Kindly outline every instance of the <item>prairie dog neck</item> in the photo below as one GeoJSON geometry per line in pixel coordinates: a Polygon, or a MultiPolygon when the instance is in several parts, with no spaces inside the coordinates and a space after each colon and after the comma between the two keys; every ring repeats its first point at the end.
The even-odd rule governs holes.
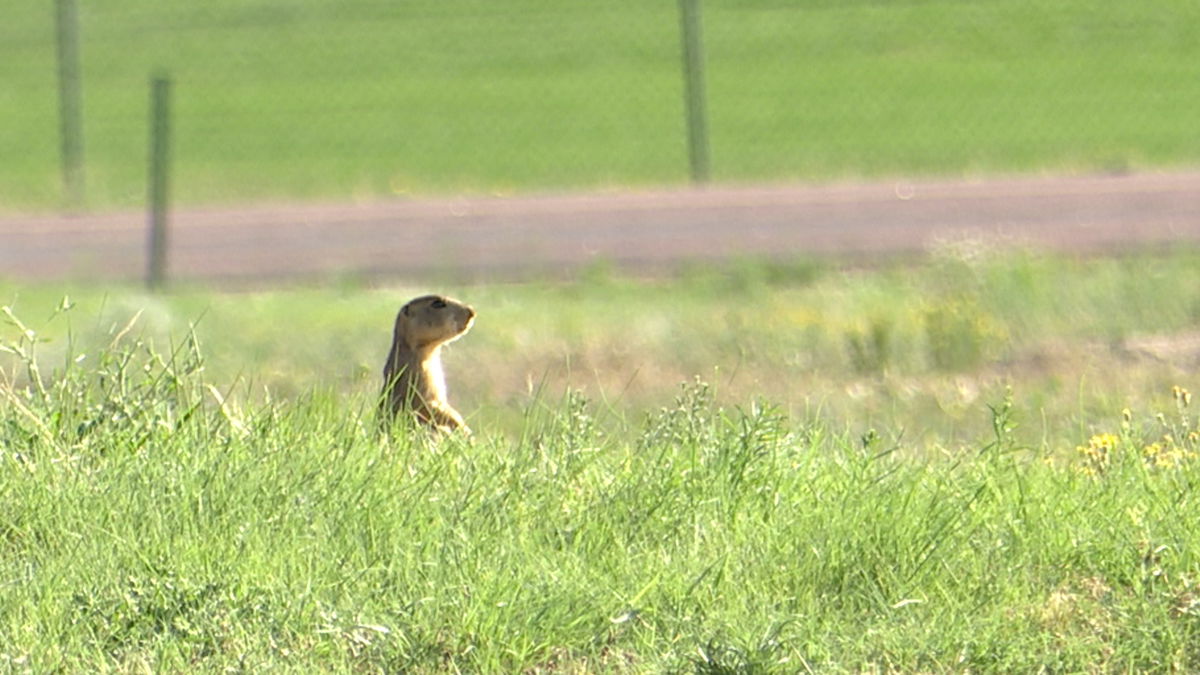
{"type": "Polygon", "coordinates": [[[445,377],[441,359],[441,344],[427,345],[415,349],[398,336],[392,354],[390,367],[385,374],[400,378],[396,386],[404,385],[426,401],[443,400],[446,392],[445,377]]]}

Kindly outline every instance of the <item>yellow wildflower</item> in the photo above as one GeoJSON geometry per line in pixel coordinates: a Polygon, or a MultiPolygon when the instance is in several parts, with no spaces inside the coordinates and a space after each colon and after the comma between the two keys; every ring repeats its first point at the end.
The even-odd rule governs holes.
{"type": "Polygon", "coordinates": [[[1119,439],[1114,433],[1104,433],[1091,436],[1087,446],[1077,446],[1077,450],[1083,457],[1084,464],[1083,471],[1091,476],[1104,471],[1109,467],[1111,455],[1119,443],[1119,439]]]}
{"type": "Polygon", "coordinates": [[[1191,395],[1189,391],[1185,388],[1175,385],[1172,390],[1173,396],[1177,403],[1181,404],[1182,407],[1187,407],[1190,403],[1191,395]]]}
{"type": "Polygon", "coordinates": [[[1177,468],[1196,457],[1196,452],[1178,446],[1172,434],[1164,434],[1160,441],[1148,445],[1143,448],[1144,458],[1149,465],[1159,468],[1177,468]]]}

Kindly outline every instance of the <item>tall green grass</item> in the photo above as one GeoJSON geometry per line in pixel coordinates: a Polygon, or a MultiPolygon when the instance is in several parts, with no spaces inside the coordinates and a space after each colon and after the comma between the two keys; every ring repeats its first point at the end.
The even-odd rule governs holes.
{"type": "Polygon", "coordinates": [[[393,672],[766,672],[892,670],[1190,670],[1200,666],[1196,469],[1194,421],[1182,397],[1167,421],[1177,440],[1177,461],[1157,462],[1143,450],[1143,434],[1160,435],[1159,421],[1140,410],[1102,452],[1053,454],[1019,444],[1009,401],[991,403],[992,434],[951,455],[924,459],[872,433],[856,437],[809,419],[790,419],[767,403],[721,408],[702,382],[683,386],[673,402],[609,434],[597,422],[597,407],[578,394],[530,408],[521,436],[437,437],[406,431],[379,437],[364,398],[342,399],[317,391],[291,399],[237,405],[204,378],[202,353],[186,338],[173,353],[157,352],[128,334],[98,352],[76,355],[55,373],[35,359],[32,335],[4,343],[31,372],[28,386],[0,385],[0,581],[0,657],[13,671],[354,670],[393,672]]]}
{"type": "Polygon", "coordinates": [[[197,291],[150,297],[118,289],[57,304],[57,288],[9,290],[0,337],[0,660],[13,671],[312,670],[394,672],[1190,671],[1200,668],[1200,545],[1195,536],[1198,438],[1186,349],[1171,367],[1121,341],[1144,334],[1182,340],[1198,322],[1194,258],[1184,255],[1120,261],[950,257],[932,266],[843,273],[821,268],[753,266],[652,284],[597,276],[582,284],[459,289],[481,311],[479,325],[446,356],[454,399],[480,434],[472,439],[402,429],[382,437],[374,420],[374,337],[384,340],[397,295],[346,288],[227,296],[197,291]],[[582,383],[528,368],[518,355],[531,351],[594,365],[582,383]],[[746,321],[764,310],[786,322],[821,315],[819,332],[746,321]],[[631,371],[654,374],[653,386],[631,392],[631,371]],[[711,365],[738,362],[745,382],[711,365]],[[790,350],[812,350],[813,361],[789,362],[790,350]],[[471,390],[489,378],[510,388],[471,390]],[[652,370],[676,353],[676,366],[652,370]]]}
{"type": "MultiPolygon", "coordinates": [[[[570,5],[534,0],[509,1],[501,8],[474,0],[213,2],[193,6],[130,0],[120,4],[81,6],[86,151],[90,205],[101,208],[138,206],[144,197],[149,76],[163,70],[175,80],[173,191],[181,204],[283,199],[345,199],[466,190],[479,192],[680,183],[688,176],[677,5],[626,0],[570,5]]],[[[754,0],[711,0],[703,6],[714,179],[728,181],[814,179],[884,175],[1107,170],[1196,164],[1200,154],[1192,113],[1200,104],[1197,43],[1200,13],[1186,0],[1114,3],[989,0],[981,2],[785,3],[754,0]]],[[[60,202],[53,16],[46,4],[18,3],[0,29],[0,209],[46,209],[60,202]]]]}

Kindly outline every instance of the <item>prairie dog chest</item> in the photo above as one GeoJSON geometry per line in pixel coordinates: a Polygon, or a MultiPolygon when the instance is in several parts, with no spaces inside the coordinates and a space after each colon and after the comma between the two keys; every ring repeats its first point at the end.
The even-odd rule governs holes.
{"type": "Polygon", "coordinates": [[[428,390],[421,393],[429,400],[444,400],[446,392],[445,376],[440,356],[440,351],[436,351],[419,366],[422,372],[422,380],[428,390]]]}

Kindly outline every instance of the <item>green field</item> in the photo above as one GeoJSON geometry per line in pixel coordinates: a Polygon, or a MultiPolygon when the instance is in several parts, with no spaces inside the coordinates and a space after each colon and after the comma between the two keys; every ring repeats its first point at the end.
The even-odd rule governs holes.
{"type": "MultiPolygon", "coordinates": [[[[175,82],[174,194],[181,204],[297,199],[352,199],[457,191],[485,192],[681,183],[688,178],[676,2],[553,3],[540,0],[493,3],[459,0],[419,0],[400,3],[251,0],[206,2],[196,5],[127,0],[81,5],[88,204],[97,209],[140,206],[146,190],[148,80],[152,72],[168,72],[175,82]]],[[[704,6],[713,174],[720,181],[812,179],[903,174],[981,174],[1034,171],[1066,172],[1195,165],[1200,155],[1194,112],[1200,105],[1200,8],[1187,0],[1116,3],[987,0],[976,2],[776,2],[768,0],[709,0],[704,6]]],[[[0,210],[49,209],[60,203],[52,4],[21,0],[0,27],[0,210]]]]}
{"type": "Polygon", "coordinates": [[[131,289],[0,287],[0,401],[0,667],[15,671],[554,672],[1067,672],[1192,671],[1200,668],[1200,558],[1195,374],[1200,355],[1200,253],[1085,261],[1002,251],[975,243],[945,247],[926,264],[844,272],[821,264],[743,264],[651,282],[612,277],[598,268],[580,282],[452,288],[481,312],[477,326],[445,354],[452,398],[478,433],[475,439],[375,434],[373,401],[393,313],[405,298],[428,289],[343,287],[233,294],[181,290],[153,297],[131,289]]]}

